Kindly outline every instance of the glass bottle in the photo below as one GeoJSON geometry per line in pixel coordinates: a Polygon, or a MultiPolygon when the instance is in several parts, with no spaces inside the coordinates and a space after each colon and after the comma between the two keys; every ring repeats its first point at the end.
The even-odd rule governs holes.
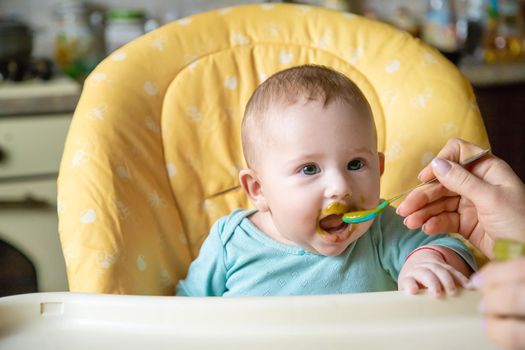
{"type": "Polygon", "coordinates": [[[66,74],[82,82],[87,76],[103,58],[104,53],[99,42],[93,32],[89,22],[89,13],[85,3],[78,1],[67,1],[58,3],[55,9],[55,14],[58,26],[55,41],[55,49],[54,54],[56,63],[66,74]]]}

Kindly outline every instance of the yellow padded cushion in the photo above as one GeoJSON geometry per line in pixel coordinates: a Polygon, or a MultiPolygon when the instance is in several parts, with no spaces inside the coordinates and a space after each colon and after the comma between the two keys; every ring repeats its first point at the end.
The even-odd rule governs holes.
{"type": "Polygon", "coordinates": [[[356,82],[370,101],[378,131],[378,149],[386,154],[386,169],[382,179],[382,196],[389,197],[417,184],[416,174],[451,137],[461,137],[484,146],[488,145],[487,136],[470,86],[458,70],[438,53],[410,36],[387,25],[352,15],[309,6],[264,4],[228,8],[194,16],[174,22],[144,36],[113,53],[87,79],[67,140],[59,177],[59,201],[60,235],[66,260],[71,291],[141,294],[173,294],[174,284],[182,278],[214,221],[237,207],[249,207],[249,202],[240,190],[219,194],[237,184],[237,173],[244,165],[240,143],[240,124],[246,102],[257,85],[270,75],[285,68],[308,63],[323,64],[343,72],[356,82]]]}

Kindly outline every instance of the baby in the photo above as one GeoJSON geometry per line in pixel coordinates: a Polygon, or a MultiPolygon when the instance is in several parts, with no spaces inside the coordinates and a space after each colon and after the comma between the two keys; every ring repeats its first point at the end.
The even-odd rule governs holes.
{"type": "Polygon", "coordinates": [[[414,293],[427,288],[433,295],[454,294],[458,288],[468,284],[467,276],[476,268],[471,253],[461,242],[447,235],[428,236],[419,230],[408,230],[390,206],[374,220],[356,224],[346,224],[341,219],[344,212],[375,208],[380,202],[380,177],[384,169],[384,154],[377,152],[377,135],[370,106],[359,88],[344,75],[323,66],[305,65],[284,70],[272,76],[257,88],[247,105],[242,125],[242,145],[248,168],[239,172],[240,183],[256,210],[236,210],[216,222],[202,246],[198,258],[191,264],[187,277],[177,285],[177,295],[202,296],[249,296],[325,294],[398,290],[414,293]]]}

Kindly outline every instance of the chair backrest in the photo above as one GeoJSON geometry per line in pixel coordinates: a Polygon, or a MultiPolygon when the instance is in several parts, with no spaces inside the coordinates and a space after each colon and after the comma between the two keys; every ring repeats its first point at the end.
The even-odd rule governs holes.
{"type": "Polygon", "coordinates": [[[470,85],[453,65],[435,51],[410,36],[387,25],[349,14],[309,6],[264,4],[227,8],[179,20],[147,34],[110,55],[87,79],[69,131],[59,177],[59,199],[60,234],[67,265],[71,291],[139,294],[173,294],[174,284],[182,278],[214,221],[234,208],[250,206],[241,190],[219,194],[237,185],[237,172],[244,164],[240,143],[240,125],[245,104],[253,91],[265,78],[284,68],[307,63],[322,64],[341,71],[354,80],[370,101],[378,131],[378,148],[386,154],[386,169],[382,179],[382,195],[387,198],[417,183],[416,174],[451,137],[459,137],[487,146],[488,140],[470,85]]]}

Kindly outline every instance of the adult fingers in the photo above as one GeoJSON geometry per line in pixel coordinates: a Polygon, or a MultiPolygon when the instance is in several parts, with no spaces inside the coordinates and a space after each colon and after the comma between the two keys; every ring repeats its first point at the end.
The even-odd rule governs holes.
{"type": "MultiPolygon", "coordinates": [[[[460,232],[460,216],[455,212],[444,212],[432,217],[431,217],[426,221],[422,224],[421,230],[429,235],[438,234],[449,232],[460,232]]],[[[462,236],[467,236],[467,233],[462,236]]]]}
{"type": "Polygon", "coordinates": [[[407,227],[411,229],[421,227],[425,223],[431,218],[436,216],[442,213],[456,212],[458,207],[459,197],[449,197],[445,198],[442,198],[428,204],[423,208],[406,216],[404,223],[407,227]]]}
{"type": "Polygon", "coordinates": [[[475,287],[483,289],[492,288],[496,286],[501,285],[525,283],[525,257],[515,259],[505,262],[493,262],[485,266],[478,272],[472,276],[472,281],[475,287]]]}
{"type": "Polygon", "coordinates": [[[496,190],[493,186],[482,180],[465,169],[460,165],[456,163],[438,158],[435,158],[432,162],[432,168],[439,182],[449,190],[457,193],[475,203],[480,203],[487,200],[487,193],[490,193],[496,190]]]}
{"type": "Polygon", "coordinates": [[[488,317],[486,321],[487,334],[490,339],[503,347],[511,349],[525,349],[525,320],[521,319],[510,318],[488,317]]]}
{"type": "Polygon", "coordinates": [[[471,282],[474,287],[480,289],[483,296],[482,304],[482,308],[486,314],[507,315],[512,315],[525,317],[525,258],[520,258],[501,263],[490,263],[472,277],[471,282]]]}
{"type": "Polygon", "coordinates": [[[482,312],[489,315],[506,316],[512,316],[525,318],[525,282],[520,285],[515,285],[511,284],[505,285],[499,285],[496,287],[482,290],[482,300],[480,308],[484,311],[482,312]]]}
{"type": "MultiPolygon", "coordinates": [[[[454,138],[448,140],[446,144],[440,151],[436,157],[458,163],[462,160],[466,159],[484,150],[476,145],[461,139],[454,138]]],[[[426,181],[431,179],[435,177],[435,176],[431,167],[431,164],[429,164],[421,171],[418,177],[421,181],[426,181]]]]}
{"type": "Polygon", "coordinates": [[[396,210],[398,215],[405,216],[409,215],[416,211],[426,207],[429,204],[443,198],[458,196],[457,194],[447,189],[440,184],[432,184],[415,190],[407,195],[405,199],[401,202],[396,210]]]}

